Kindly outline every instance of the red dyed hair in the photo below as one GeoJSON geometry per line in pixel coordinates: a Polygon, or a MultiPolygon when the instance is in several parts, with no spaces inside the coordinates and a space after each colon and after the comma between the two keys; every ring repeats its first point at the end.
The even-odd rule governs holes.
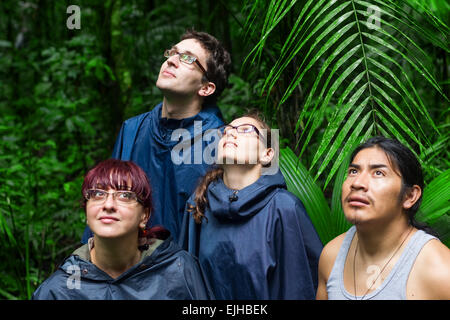
{"type": "MultiPolygon", "coordinates": [[[[110,158],[99,163],[86,174],[81,191],[84,199],[82,205],[85,210],[87,201],[85,195],[88,189],[93,189],[97,188],[107,190],[110,188],[116,190],[127,190],[135,192],[137,197],[144,208],[148,208],[150,216],[153,211],[152,191],[150,185],[149,180],[146,174],[138,165],[131,161],[124,161],[110,158]]],[[[148,238],[146,239],[156,238],[164,240],[170,236],[170,232],[161,226],[156,226],[152,228],[147,228],[143,230],[139,230],[139,238],[148,238]]],[[[145,250],[145,244],[139,248],[145,250]]]]}
{"type": "Polygon", "coordinates": [[[151,190],[149,180],[145,172],[137,165],[131,161],[125,161],[114,159],[108,159],[99,163],[86,174],[81,191],[84,199],[83,206],[85,208],[87,200],[85,199],[85,195],[88,189],[93,189],[97,188],[105,190],[111,189],[120,190],[127,190],[135,192],[141,204],[147,209],[148,207],[150,214],[153,210],[152,192],[151,190]]]}

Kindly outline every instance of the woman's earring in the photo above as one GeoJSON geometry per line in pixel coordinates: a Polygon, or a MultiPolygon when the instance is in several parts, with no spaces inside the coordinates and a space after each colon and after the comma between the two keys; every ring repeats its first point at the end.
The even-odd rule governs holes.
{"type": "Polygon", "coordinates": [[[138,234],[138,248],[141,250],[147,250],[149,246],[147,237],[148,237],[149,234],[148,229],[147,230],[144,226],[143,228],[140,228],[138,234]]]}

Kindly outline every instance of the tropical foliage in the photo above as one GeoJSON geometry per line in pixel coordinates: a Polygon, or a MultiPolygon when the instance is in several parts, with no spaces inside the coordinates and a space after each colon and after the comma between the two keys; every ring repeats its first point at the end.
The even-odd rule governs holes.
{"type": "Polygon", "coordinates": [[[338,186],[342,184],[346,158],[354,147],[371,136],[380,135],[395,137],[415,151],[422,163],[430,183],[424,194],[424,204],[418,217],[439,229],[444,239],[448,244],[450,202],[448,171],[448,96],[447,64],[440,66],[425,48],[431,46],[446,57],[449,51],[448,41],[449,29],[439,15],[446,16],[443,12],[433,13],[426,4],[418,1],[392,1],[388,0],[366,1],[355,0],[341,1],[271,1],[269,5],[262,1],[248,2],[246,9],[248,13],[246,24],[247,32],[260,39],[247,56],[246,62],[252,66],[256,63],[270,65],[260,88],[260,95],[265,96],[265,110],[292,115],[292,104],[297,114],[291,127],[296,134],[292,148],[299,151],[297,156],[304,164],[299,163],[290,149],[283,150],[281,160],[283,172],[288,178],[291,190],[299,196],[310,210],[310,216],[324,243],[346,230],[349,225],[344,221],[340,207],[338,186]],[[331,196],[331,211],[325,198],[313,181],[317,181],[328,194],[327,187],[334,177],[335,181],[331,196]],[[271,52],[272,59],[266,58],[266,51],[271,52]],[[271,65],[267,60],[276,60],[271,65]]]}
{"type": "Polygon", "coordinates": [[[362,140],[377,133],[396,137],[410,146],[420,158],[426,174],[424,201],[418,218],[432,225],[449,245],[449,133],[448,26],[450,7],[447,2],[436,0],[249,0],[245,1],[155,0],[135,0],[23,1],[5,0],[0,2],[0,243],[0,297],[8,299],[28,299],[34,290],[78,244],[85,224],[84,214],[79,205],[82,176],[93,164],[110,156],[116,135],[123,120],[148,110],[162,99],[154,84],[162,61],[162,51],[175,42],[184,30],[191,27],[212,33],[224,42],[233,56],[233,71],[228,88],[218,103],[227,121],[243,113],[246,108],[259,108],[280,132],[282,150],[280,164],[290,189],[302,199],[324,244],[348,228],[340,206],[340,186],[345,177],[347,153],[362,140]],[[66,25],[68,6],[73,4],[81,7],[81,29],[69,30],[66,25]]]}

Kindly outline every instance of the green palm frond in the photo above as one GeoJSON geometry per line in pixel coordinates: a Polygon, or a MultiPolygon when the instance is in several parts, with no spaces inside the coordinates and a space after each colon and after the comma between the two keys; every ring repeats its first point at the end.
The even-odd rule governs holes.
{"type": "MultiPolygon", "coordinates": [[[[282,75],[295,61],[296,71],[290,83],[284,87],[278,108],[282,107],[299,87],[308,88],[297,123],[296,130],[301,130],[298,145],[302,146],[300,156],[308,149],[313,138],[321,137],[309,169],[315,168],[315,179],[326,173],[325,188],[337,172],[343,160],[353,146],[368,137],[379,134],[395,137],[410,147],[417,146],[421,152],[429,149],[433,144],[429,135],[430,130],[436,138],[441,135],[415,85],[413,75],[419,75],[431,90],[436,90],[445,101],[449,101],[429,67],[433,63],[421,47],[420,41],[428,41],[449,52],[448,27],[440,20],[431,15],[430,27],[425,27],[414,20],[414,9],[404,0],[376,0],[372,1],[354,0],[331,1],[327,0],[308,0],[304,4],[299,1],[275,1],[276,6],[267,8],[262,28],[257,27],[258,19],[253,19],[252,27],[260,32],[259,41],[248,57],[253,57],[252,63],[260,55],[271,34],[288,14],[297,18],[283,43],[279,44],[278,58],[265,79],[261,93],[271,93],[275,88],[279,88],[282,75]],[[331,109],[331,115],[325,129],[321,131],[324,115],[331,109]],[[438,28],[438,32],[430,32],[433,26],[438,28]]],[[[253,15],[261,15],[261,10],[253,10],[253,15]]]]}
{"type": "Polygon", "coordinates": [[[424,188],[422,204],[421,205],[419,211],[416,215],[417,220],[427,223],[429,225],[438,232],[441,241],[448,246],[450,246],[450,169],[448,169],[434,179],[424,188]]]}
{"type": "Polygon", "coordinates": [[[319,186],[317,186],[309,172],[301,163],[290,148],[280,149],[280,169],[285,179],[288,190],[298,197],[302,202],[323,244],[325,244],[331,240],[337,235],[334,226],[330,224],[330,209],[322,191],[319,186]]]}
{"type": "Polygon", "coordinates": [[[433,225],[441,216],[446,215],[450,215],[450,169],[448,169],[433,180],[424,188],[423,199],[419,212],[417,214],[417,219],[426,223],[433,225]]]}
{"type": "Polygon", "coordinates": [[[349,157],[346,157],[342,163],[336,175],[334,184],[331,202],[331,215],[330,213],[331,222],[330,222],[334,229],[333,231],[336,236],[345,232],[352,226],[346,219],[342,207],[342,203],[341,199],[342,193],[342,186],[347,174],[348,167],[349,163],[349,157]]]}

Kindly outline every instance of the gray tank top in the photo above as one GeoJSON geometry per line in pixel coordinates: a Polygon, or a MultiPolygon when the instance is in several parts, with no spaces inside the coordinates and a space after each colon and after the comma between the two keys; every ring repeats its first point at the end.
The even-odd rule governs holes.
{"type": "MultiPolygon", "coordinates": [[[[429,241],[436,238],[419,229],[409,240],[400,257],[390,272],[388,276],[377,289],[367,294],[363,300],[406,300],[406,288],[409,275],[415,261],[423,246],[429,241]]],[[[355,296],[347,292],[344,286],[343,275],[344,266],[351,242],[356,232],[356,227],[352,226],[347,232],[339,251],[327,283],[328,300],[360,300],[363,296],[355,296]]]]}

